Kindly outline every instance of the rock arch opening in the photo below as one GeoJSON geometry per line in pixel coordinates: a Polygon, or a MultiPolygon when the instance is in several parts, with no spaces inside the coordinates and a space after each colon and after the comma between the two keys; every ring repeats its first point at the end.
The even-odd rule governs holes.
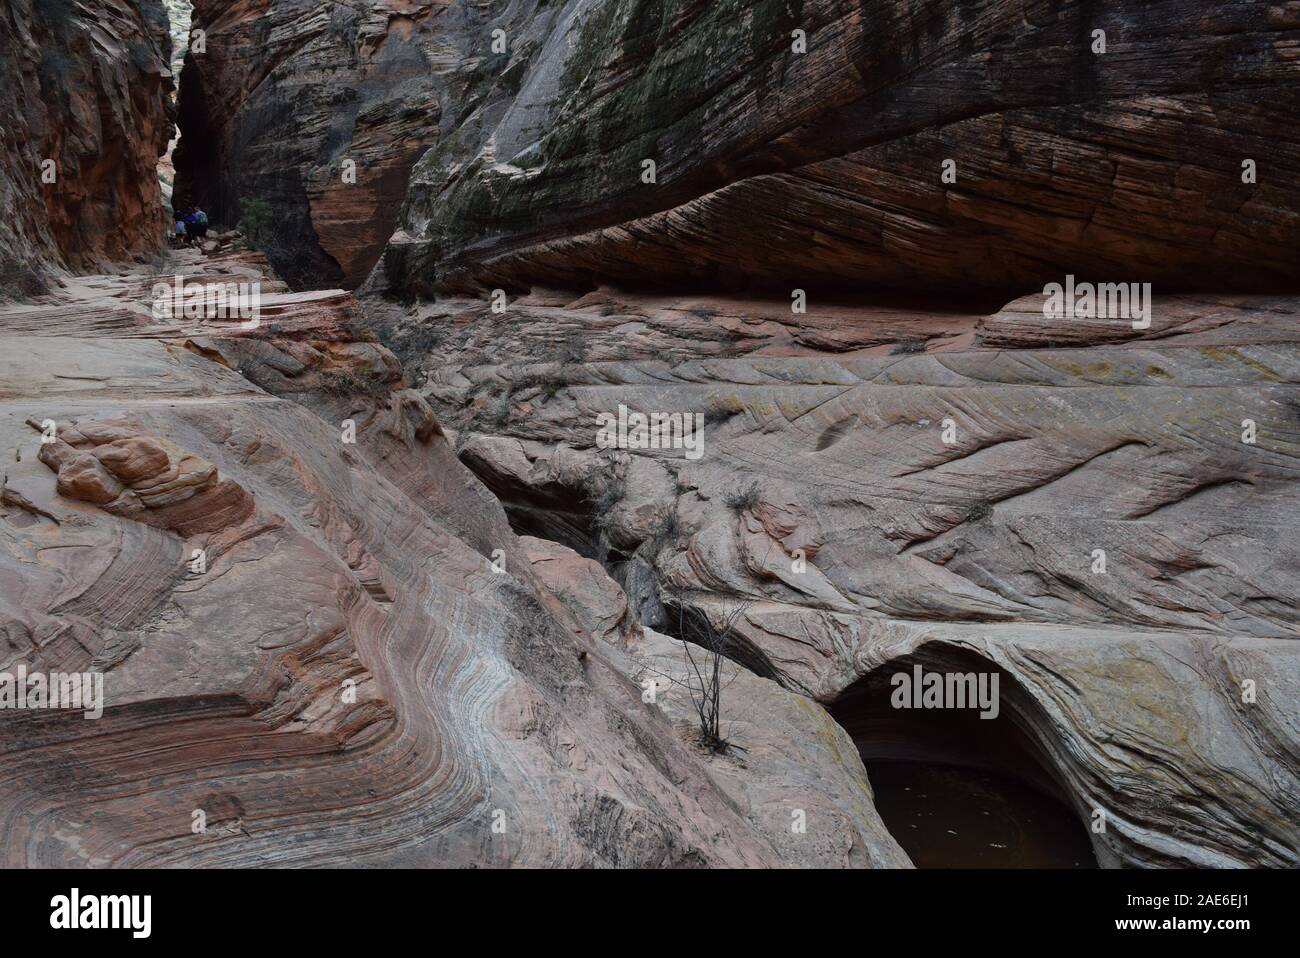
{"type": "Polygon", "coordinates": [[[1047,724],[1036,703],[1011,675],[975,653],[940,643],[929,643],[868,673],[844,691],[830,707],[831,715],[850,733],[865,763],[882,820],[918,867],[1024,867],[1093,868],[1098,866],[1087,828],[1041,739],[1047,724]],[[937,685],[929,676],[942,676],[937,685]]]}

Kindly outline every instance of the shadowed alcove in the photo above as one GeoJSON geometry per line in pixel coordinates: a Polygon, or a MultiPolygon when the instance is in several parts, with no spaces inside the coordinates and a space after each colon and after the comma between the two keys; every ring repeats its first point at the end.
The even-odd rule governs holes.
{"type": "Polygon", "coordinates": [[[1036,703],[1011,675],[975,653],[940,643],[928,643],[913,654],[892,660],[860,678],[830,706],[831,715],[851,734],[866,766],[881,818],[918,867],[1032,867],[1085,868],[1097,865],[1085,825],[1071,803],[1065,786],[1039,741],[1049,726],[1036,703]],[[981,708],[894,708],[895,675],[902,673],[911,681],[918,665],[924,674],[972,673],[997,678],[997,717],[981,718],[981,708]]]}

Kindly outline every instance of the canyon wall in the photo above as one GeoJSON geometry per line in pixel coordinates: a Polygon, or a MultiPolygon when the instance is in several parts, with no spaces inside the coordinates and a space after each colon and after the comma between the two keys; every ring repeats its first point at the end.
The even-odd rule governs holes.
{"type": "Polygon", "coordinates": [[[199,0],[194,24],[207,30],[207,52],[190,54],[182,93],[180,186],[228,223],[246,219],[291,285],[360,284],[385,249],[375,288],[399,292],[615,282],[660,287],[852,290],[883,286],[999,296],[1028,290],[1069,269],[1084,278],[1122,273],[1182,289],[1273,289],[1289,280],[1299,245],[1295,117],[1300,101],[1292,52],[1299,16],[1288,4],[982,2],[861,5],[845,0],[673,3],[645,0],[570,0],[564,4],[416,2],[321,6],[304,0],[250,0],[232,5],[199,0]]]}
{"type": "Polygon", "coordinates": [[[193,27],[204,32],[204,51],[190,49],[182,75],[179,124],[182,137],[176,156],[178,196],[204,207],[216,222],[241,226],[252,241],[266,251],[277,270],[294,286],[358,285],[369,272],[392,231],[404,196],[410,167],[440,132],[443,101],[435,94],[448,63],[454,61],[456,36],[484,14],[468,4],[451,11],[446,3],[319,4],[313,0],[199,0],[194,4],[193,27]]]}
{"type": "MultiPolygon", "coordinates": [[[[1293,3],[736,0],[509,2],[199,0],[181,90],[177,196],[244,230],[261,254],[178,252],[162,265],[57,287],[40,302],[0,310],[0,438],[12,457],[0,486],[0,666],[102,671],[108,703],[103,719],[35,712],[1,718],[0,847],[9,865],[908,865],[879,816],[862,760],[874,733],[862,703],[904,666],[995,671],[1004,681],[1004,716],[1108,866],[1300,865],[1300,484],[1300,207],[1297,142],[1300,18],[1293,3]],[[152,315],[153,284],[177,271],[193,282],[263,281],[261,326],[152,315]],[[733,749],[702,745],[688,693],[689,625],[733,628],[722,729],[733,749]],[[1124,315],[1048,315],[1036,290],[1067,278],[1139,285],[1124,315]],[[601,416],[688,415],[694,443],[599,442],[601,416]]],[[[106,256],[110,222],[143,223],[151,168],[72,221],[39,210],[26,180],[1,180],[22,277],[106,256]]],[[[64,6],[45,3],[3,23],[19,39],[64,6]]],[[[116,84],[100,115],[123,118],[145,84],[116,84]]],[[[73,116],[106,81],[104,70],[67,92],[73,116]]],[[[145,110],[142,152],[167,139],[145,110]]],[[[948,750],[993,764],[959,734],[948,750]]]]}
{"type": "Polygon", "coordinates": [[[511,47],[518,91],[492,90],[416,164],[400,226],[367,287],[367,313],[454,437],[458,454],[503,501],[517,530],[562,543],[610,569],[643,627],[674,632],[682,621],[726,622],[741,608],[736,658],[754,671],[826,704],[850,727],[860,690],[906,661],[975,662],[1006,677],[1008,714],[1084,824],[1103,864],[1236,866],[1300,861],[1296,534],[1300,200],[1296,141],[1300,21],[1292,4],[1121,3],[627,3],[567,3],[541,47],[511,47]],[[1143,315],[1048,315],[1038,289],[1074,279],[1146,284],[1143,315]],[[699,447],[598,442],[602,415],[700,415],[699,447]]]}
{"type": "MultiPolygon", "coordinates": [[[[851,739],[817,704],[728,663],[730,701],[743,710],[744,751],[704,748],[692,721],[682,643],[629,619],[626,596],[600,566],[552,542],[515,537],[500,504],[457,458],[429,404],[406,384],[398,359],[365,328],[359,306],[341,289],[291,295],[260,254],[230,249],[230,234],[215,233],[214,248],[173,250],[153,261],[86,275],[102,237],[71,233],[66,258],[83,274],[17,292],[32,301],[0,306],[0,429],[8,460],[0,478],[0,669],[4,674],[97,676],[103,686],[77,710],[60,710],[35,693],[0,712],[0,856],[8,866],[242,865],[909,866],[872,806],[870,786],[851,739]],[[258,288],[257,322],[210,314],[201,302],[159,306],[181,280],[192,290],[258,288]],[[790,829],[794,813],[812,822],[806,832],[790,829]]],[[[23,270],[57,263],[54,229],[27,250],[23,270]]],[[[155,170],[109,152],[143,196],[156,185],[155,170]]],[[[100,111],[119,117],[137,88],[122,82],[100,111]]],[[[66,30],[90,32],[103,48],[97,17],[68,12],[66,30]]],[[[152,150],[166,133],[139,120],[135,131],[152,150]]],[[[41,18],[30,9],[14,22],[25,36],[41,18]]],[[[382,148],[394,131],[371,131],[382,148]]],[[[361,208],[349,224],[377,215],[361,208]]]]}
{"type": "Polygon", "coordinates": [[[584,287],[601,281],[666,288],[857,290],[874,286],[999,294],[1027,292],[1069,270],[1082,278],[1141,278],[1165,288],[1265,290],[1293,285],[1300,230],[1295,215],[1300,174],[1294,119],[1300,102],[1294,47],[1300,16],[1290,4],[1165,2],[934,2],[863,5],[845,0],[692,3],[577,0],[566,4],[539,49],[501,23],[512,46],[501,75],[517,77],[513,96],[498,89],[461,107],[462,122],[418,163],[399,232],[385,256],[390,289],[584,287]]]}
{"type": "Polygon", "coordinates": [[[155,170],[172,132],[170,50],[166,13],[160,0],[12,0],[0,15],[0,77],[5,93],[0,106],[0,298],[41,292],[48,277],[62,268],[82,270],[155,252],[162,246],[166,225],[155,170]]]}

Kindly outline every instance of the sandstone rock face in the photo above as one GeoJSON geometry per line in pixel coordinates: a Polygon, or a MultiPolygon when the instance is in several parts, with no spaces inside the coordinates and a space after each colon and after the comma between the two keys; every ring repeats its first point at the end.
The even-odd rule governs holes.
{"type": "MultiPolygon", "coordinates": [[[[871,803],[872,793],[852,740],[818,705],[729,661],[722,674],[726,689],[724,736],[744,746],[708,755],[709,770],[757,829],[796,862],[819,867],[908,867],[910,862],[885,828],[871,803]],[[790,827],[797,814],[817,824],[802,835],[790,827]]],[[[664,712],[684,741],[699,737],[691,696],[702,693],[683,642],[639,626],[629,614],[628,598],[600,565],[555,542],[524,536],[520,540],[544,587],[574,610],[589,633],[615,647],[609,656],[646,693],[653,684],[654,704],[664,712]]]]}
{"type": "Polygon", "coordinates": [[[287,0],[197,0],[192,24],[205,32],[205,52],[189,51],[182,77],[179,122],[182,138],[176,154],[179,195],[204,207],[216,221],[232,226],[243,222],[291,285],[358,285],[369,272],[393,230],[411,166],[439,134],[442,104],[434,89],[446,85],[440,77],[460,59],[444,29],[470,29],[459,20],[479,13],[456,14],[442,2],[323,4],[287,0]]]}
{"type": "MultiPolygon", "coordinates": [[[[0,854],[8,865],[908,866],[909,858],[878,816],[864,761],[914,759],[1006,769],[1068,804],[1104,866],[1295,866],[1300,863],[1300,474],[1300,177],[1295,4],[1105,3],[577,0],[499,3],[198,0],[193,13],[206,41],[185,60],[177,191],[265,252],[247,253],[229,231],[159,267],[78,279],[0,314],[0,667],[103,672],[105,716],[0,711],[0,854]],[[889,699],[893,678],[914,668],[997,677],[1001,717],[900,715],[889,699]],[[690,627],[729,628],[723,751],[712,750],[694,726],[690,627]],[[259,323],[155,308],[176,272],[195,283],[261,282],[259,323]],[[1134,316],[1052,313],[1039,287],[1077,281],[1154,284],[1134,316]],[[630,414],[678,423],[667,443],[606,439],[630,414]]],[[[88,208],[87,232],[35,210],[27,181],[5,175],[0,190],[19,263],[97,257],[109,224],[137,222],[123,186],[88,208]]],[[[97,144],[128,116],[158,145],[146,82],[109,99],[97,144]]],[[[27,6],[3,36],[83,28],[27,6]]],[[[15,57],[18,96],[27,104],[41,71],[15,57]]],[[[3,149],[27,163],[37,140],[5,138],[3,149]]],[[[151,77],[148,41],[129,62],[151,77]]]]}
{"type": "MultiPolygon", "coordinates": [[[[741,686],[771,726],[754,732],[745,765],[707,758],[668,710],[642,701],[640,650],[652,642],[628,615],[626,598],[599,566],[549,543],[515,538],[498,503],[456,459],[429,404],[406,385],[394,354],[361,332],[354,301],[341,291],[289,295],[271,280],[257,327],[230,320],[153,316],[153,286],[178,271],[194,282],[245,279],[260,268],[257,256],[206,257],[189,249],[177,254],[160,277],[142,273],[85,278],[41,302],[0,312],[0,432],[6,457],[0,495],[0,670],[103,672],[106,707],[98,721],[56,711],[0,710],[0,852],[6,865],[524,865],[729,866],[909,864],[874,814],[859,758],[823,709],[760,679],[742,677],[741,686]],[[811,816],[807,842],[789,831],[792,802],[811,816]],[[819,743],[805,752],[783,750],[780,731],[819,743]]],[[[644,656],[671,655],[672,641],[655,637],[644,656]]]]}
{"type": "Polygon", "coordinates": [[[0,78],[5,92],[0,109],[0,300],[42,292],[48,278],[62,268],[85,269],[155,251],[162,243],[164,218],[155,169],[172,131],[170,51],[166,13],[160,0],[87,0],[76,4],[46,0],[13,0],[0,16],[0,78]]]}
{"type": "Polygon", "coordinates": [[[892,740],[922,727],[876,716],[891,674],[915,664],[998,674],[1005,685],[1006,739],[1085,822],[1102,865],[1293,865],[1300,860],[1296,552],[1298,202],[1294,118],[1300,111],[1292,6],[1171,3],[673,4],[573,0],[539,46],[511,48],[519,89],[487,88],[417,164],[399,226],[366,290],[439,297],[412,307],[369,296],[370,323],[414,373],[464,461],[504,502],[516,530],[561,542],[612,571],[643,634],[689,620],[719,623],[742,602],[734,659],[831,708],[865,755],[980,753],[979,734],[964,726],[946,746],[892,740]],[[1078,281],[1152,284],[1141,315],[1052,313],[1037,290],[1078,281]],[[700,417],[704,443],[601,442],[601,422],[629,414],[700,417]]]}
{"type": "Polygon", "coordinates": [[[1285,4],[1093,3],[1080,2],[883,4],[868,11],[846,0],[706,4],[592,0],[462,6],[428,2],[318,6],[291,0],[221,3],[199,1],[194,21],[212,40],[206,53],[190,55],[181,98],[180,188],[225,220],[255,222],[274,263],[294,285],[359,284],[386,250],[371,286],[396,292],[621,284],[665,287],[854,290],[879,286],[981,294],[991,307],[1070,271],[1082,278],[1132,276],[1169,288],[1258,291],[1290,287],[1299,250],[1297,144],[1290,120],[1300,109],[1300,80],[1288,51],[1296,16],[1285,4]]]}
{"type": "MultiPolygon", "coordinates": [[[[38,459],[57,472],[56,490],[66,498],[90,502],[111,513],[174,531],[185,537],[201,532],[210,532],[241,523],[253,513],[253,497],[239,484],[220,480],[214,464],[176,447],[173,443],[144,434],[128,419],[114,422],[80,421],[54,429],[52,441],[41,443],[38,459]]],[[[40,428],[33,419],[27,424],[40,428]]]]}
{"type": "Polygon", "coordinates": [[[1300,234],[1295,116],[1300,106],[1300,78],[1291,51],[1298,20],[1290,4],[1088,2],[861,4],[840,0],[696,3],[570,0],[540,45],[518,39],[499,70],[518,91],[489,87],[457,111],[465,119],[422,158],[377,286],[405,290],[586,286],[602,280],[631,285],[828,290],[885,286],[943,291],[1025,292],[1069,271],[1087,278],[1140,278],[1164,288],[1230,290],[1293,289],[1300,234]]]}
{"type": "Polygon", "coordinates": [[[737,656],[752,669],[823,703],[853,732],[863,691],[917,657],[939,669],[958,661],[1003,674],[1006,717],[1025,731],[1046,770],[1086,823],[1102,808],[1110,828],[1092,838],[1102,864],[1293,865],[1300,859],[1300,765],[1296,733],[1298,572],[1297,300],[1247,295],[1156,297],[1149,327],[1045,319],[1040,295],[988,316],[814,305],[802,316],[780,302],[637,296],[606,290],[572,299],[540,290],[495,313],[487,301],[444,299],[413,308],[370,303],[373,326],[426,378],[422,391],[454,437],[461,457],[505,503],[516,528],[563,541],[614,571],[642,627],[670,631],[680,610],[716,621],[730,604],[746,602],[737,656]],[[699,413],[705,426],[702,450],[597,447],[598,415],[630,411],[699,413]]]}

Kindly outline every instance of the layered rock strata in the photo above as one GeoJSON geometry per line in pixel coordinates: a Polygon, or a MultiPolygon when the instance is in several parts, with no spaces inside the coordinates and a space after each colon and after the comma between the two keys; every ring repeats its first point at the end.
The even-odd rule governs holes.
{"type": "Polygon", "coordinates": [[[176,155],[178,193],[184,201],[200,203],[219,223],[241,226],[270,256],[275,267],[293,286],[358,285],[369,273],[395,226],[411,166],[439,134],[443,104],[434,91],[459,57],[443,28],[469,30],[461,21],[481,16],[472,10],[457,15],[441,3],[320,4],[309,0],[260,0],[230,4],[224,0],[197,0],[192,25],[205,36],[203,52],[190,48],[182,76],[179,124],[182,136],[176,155]]]}
{"type": "Polygon", "coordinates": [[[593,590],[617,604],[618,589],[597,566],[562,599],[553,573],[534,572],[535,548],[516,540],[497,501],[458,463],[428,402],[407,386],[394,354],[360,331],[355,303],[340,291],[290,295],[269,278],[258,322],[156,316],[155,287],[181,272],[189,283],[246,280],[265,264],[250,253],[210,258],[185,250],[163,272],[89,277],[44,300],[0,312],[0,432],[6,452],[0,498],[0,670],[102,673],[105,709],[96,721],[65,710],[0,709],[0,853],[7,865],[518,865],[729,866],[908,864],[872,810],[860,761],[824,711],[768,683],[745,682],[746,696],[800,738],[831,739],[833,747],[807,752],[755,747],[744,764],[718,768],[661,707],[642,702],[641,665],[576,596],[593,590]],[[791,803],[811,814],[806,842],[789,831],[791,803]]]}
{"type": "Polygon", "coordinates": [[[156,252],[162,243],[165,225],[155,169],[172,132],[170,45],[166,13],[160,0],[87,0],[77,5],[59,0],[13,0],[0,15],[0,76],[6,94],[0,104],[0,301],[41,293],[50,279],[65,269],[84,270],[156,252]]]}
{"type": "Polygon", "coordinates": [[[1296,137],[1300,82],[1291,53],[1300,22],[1288,4],[1006,2],[885,4],[868,9],[843,0],[700,3],[615,0],[465,5],[419,2],[327,6],[289,0],[229,5],[199,1],[194,20],[212,39],[207,54],[191,55],[182,96],[181,186],[227,219],[261,220],[273,261],[295,285],[359,284],[385,249],[373,287],[403,293],[615,282],[663,287],[864,289],[883,286],[998,295],[1034,287],[1068,270],[1089,278],[1124,276],[1206,290],[1269,290],[1291,281],[1298,247],[1296,137]]]}
{"type": "Polygon", "coordinates": [[[1300,852],[1295,692],[1300,681],[1297,529],[1297,303],[1292,297],[1157,296],[1149,328],[1044,319],[1040,295],[987,316],[814,305],[802,316],[780,303],[699,297],[653,299],[604,290],[574,299],[540,290],[495,313],[489,300],[442,299],[413,308],[371,305],[372,324],[426,379],[421,391],[453,434],[460,456],[504,502],[517,529],[566,543],[614,571],[638,623],[663,632],[685,613],[718,622],[740,602],[736,657],[752,670],[825,703],[851,728],[856,685],[921,654],[939,664],[961,659],[1006,674],[1006,718],[1024,727],[1045,767],[1086,824],[1100,808],[1111,825],[1092,839],[1103,865],[1294,865],[1300,852]],[[699,413],[705,429],[699,448],[599,448],[600,415],[615,415],[635,413],[699,413]]]}
{"type": "MultiPolygon", "coordinates": [[[[98,670],[107,682],[105,717],[1,712],[3,854],[11,864],[907,865],[880,820],[858,755],[920,754],[998,764],[1012,742],[1021,772],[1070,803],[1103,865],[1295,866],[1300,860],[1297,490],[1298,84],[1295,4],[1090,3],[663,2],[612,0],[495,4],[199,0],[183,85],[178,190],[248,236],[295,286],[365,284],[364,313],[345,291],[287,292],[257,255],[181,256],[157,270],[83,278],[1,315],[0,437],[13,455],[0,483],[0,667],[98,670]],[[909,721],[877,721],[891,675],[916,667],[997,674],[1004,693],[997,741],[954,724],[949,743],[920,742],[909,721]],[[739,748],[710,753],[692,729],[685,623],[734,624],[726,731],[739,748]],[[262,281],[260,326],[154,313],[152,287],[178,270],[195,282],[262,281]],[[1047,313],[1039,288],[1082,281],[1153,283],[1135,316],[1047,313]],[[600,424],[632,412],[702,423],[689,444],[598,443],[600,424]]],[[[147,79],[167,54],[123,45],[117,27],[145,16],[121,4],[91,54],[109,65],[67,90],[103,90],[125,56],[147,82],[115,85],[98,111],[114,121],[61,144],[108,148],[102,177],[82,171],[77,201],[42,207],[28,179],[0,179],[25,297],[55,252],[73,266],[136,252],[148,208],[136,160],[166,138],[147,79]],[[145,129],[130,153],[113,130],[145,129]]],[[[19,168],[94,111],[72,93],[41,127],[47,63],[11,57],[25,138],[4,140],[19,168]]],[[[46,30],[55,51],[92,22],[31,4],[0,23],[13,44],[46,30]]]]}
{"type": "Polygon", "coordinates": [[[605,282],[672,289],[858,290],[879,287],[1000,294],[1026,292],[1069,271],[1088,279],[1141,279],[1167,289],[1267,291],[1295,286],[1299,173],[1293,119],[1300,110],[1300,79],[1292,53],[1300,20],[1286,4],[933,2],[863,6],[843,0],[706,4],[575,0],[565,5],[539,55],[521,43],[503,71],[521,71],[515,95],[489,90],[416,166],[408,203],[375,285],[402,291],[590,285],[605,282]]]}

